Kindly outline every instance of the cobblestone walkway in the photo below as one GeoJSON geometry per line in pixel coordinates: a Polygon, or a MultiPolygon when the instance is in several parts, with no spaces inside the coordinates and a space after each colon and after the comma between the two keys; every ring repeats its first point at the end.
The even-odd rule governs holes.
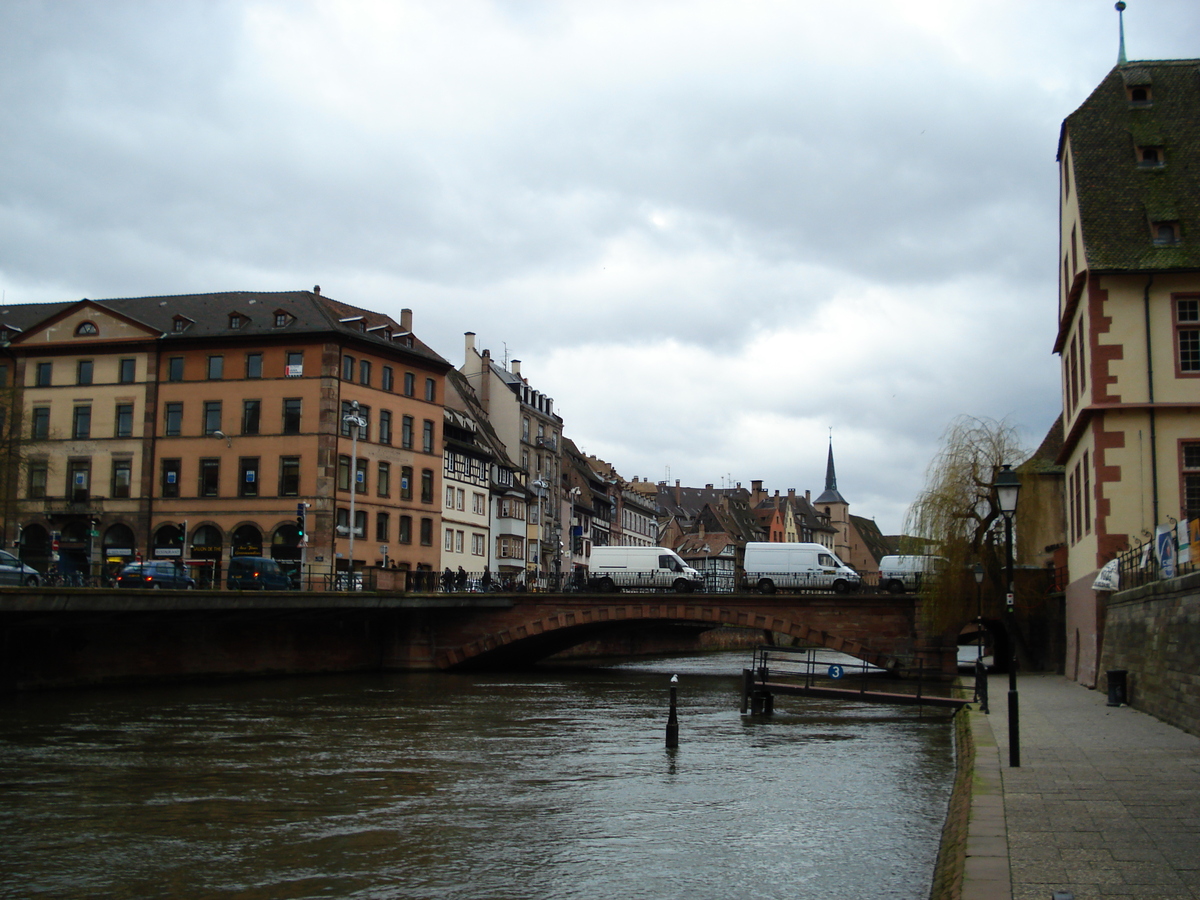
{"type": "Polygon", "coordinates": [[[1022,674],[1018,678],[1021,768],[1008,767],[1007,676],[990,677],[991,716],[971,713],[976,746],[975,783],[963,886],[963,900],[1052,900],[1056,892],[1068,892],[1077,900],[1138,897],[1159,900],[1200,900],[1200,739],[1127,707],[1107,707],[1107,695],[1086,689],[1059,676],[1022,674]]]}

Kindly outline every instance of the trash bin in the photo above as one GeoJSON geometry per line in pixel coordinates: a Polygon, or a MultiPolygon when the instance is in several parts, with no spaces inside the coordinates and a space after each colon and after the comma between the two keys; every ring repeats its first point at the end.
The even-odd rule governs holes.
{"type": "Polygon", "coordinates": [[[1127,704],[1127,670],[1107,670],[1108,695],[1107,706],[1119,706],[1127,704]]]}

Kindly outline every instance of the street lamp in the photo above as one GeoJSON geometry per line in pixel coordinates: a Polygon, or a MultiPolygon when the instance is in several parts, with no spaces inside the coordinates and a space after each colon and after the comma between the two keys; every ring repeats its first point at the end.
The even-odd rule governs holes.
{"type": "Polygon", "coordinates": [[[349,589],[354,590],[354,544],[356,520],[356,496],[359,471],[357,464],[357,446],[359,431],[365,424],[364,420],[359,414],[359,401],[352,401],[350,405],[351,412],[342,417],[344,422],[351,427],[352,443],[352,451],[350,465],[350,492],[348,561],[349,583],[349,589]]]}
{"type": "Polygon", "coordinates": [[[1003,465],[994,482],[998,504],[1005,520],[1006,586],[1006,602],[1010,649],[1008,706],[1010,767],[1020,767],[1019,713],[1019,700],[1016,683],[1016,672],[1017,658],[1015,637],[1012,526],[1021,486],[1020,481],[1009,465],[1003,465]]]}
{"type": "Polygon", "coordinates": [[[539,479],[532,483],[538,494],[538,559],[536,572],[541,573],[543,566],[543,556],[544,524],[545,512],[543,500],[544,495],[550,486],[545,480],[539,479]]]}
{"type": "Polygon", "coordinates": [[[975,698],[980,704],[980,711],[985,714],[989,714],[988,703],[988,684],[986,678],[986,670],[983,662],[984,628],[982,613],[982,601],[981,586],[984,579],[984,569],[981,563],[976,562],[973,567],[973,573],[977,587],[977,640],[978,652],[975,669],[976,678],[975,683],[975,698]]]}

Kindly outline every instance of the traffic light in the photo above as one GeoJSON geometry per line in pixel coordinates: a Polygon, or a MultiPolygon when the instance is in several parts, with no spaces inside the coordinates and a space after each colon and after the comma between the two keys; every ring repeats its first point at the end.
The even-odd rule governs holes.
{"type": "Polygon", "coordinates": [[[297,516],[296,520],[298,537],[302,541],[305,536],[305,516],[297,516]]]}

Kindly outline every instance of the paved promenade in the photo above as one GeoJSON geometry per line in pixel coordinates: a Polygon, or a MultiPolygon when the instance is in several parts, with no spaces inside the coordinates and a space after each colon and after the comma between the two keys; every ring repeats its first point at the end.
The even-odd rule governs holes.
{"type": "Polygon", "coordinates": [[[1086,689],[1057,675],[1019,675],[1021,768],[1008,767],[1007,676],[990,677],[991,715],[971,714],[976,747],[975,776],[962,900],[1052,900],[1057,892],[1068,892],[1077,900],[1104,898],[1154,898],[1158,900],[1200,900],[1200,739],[1127,707],[1108,707],[1106,694],[1086,689]]]}

